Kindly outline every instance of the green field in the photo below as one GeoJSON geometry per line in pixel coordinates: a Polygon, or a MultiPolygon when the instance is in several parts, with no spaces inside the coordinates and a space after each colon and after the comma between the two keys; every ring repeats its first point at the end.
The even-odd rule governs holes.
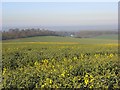
{"type": "Polygon", "coordinates": [[[2,49],[3,71],[2,73],[3,77],[3,88],[7,89],[8,88],[12,89],[13,88],[27,88],[31,89],[40,88],[99,88],[103,89],[107,88],[111,89],[120,88],[120,62],[118,59],[118,43],[117,39],[113,39],[107,38],[110,36],[105,36],[106,38],[101,37],[91,38],[79,38],[65,37],[45,36],[37,36],[39,37],[21,38],[22,39],[7,40],[3,41],[2,45],[3,45],[2,49]]]}
{"type": "Polygon", "coordinates": [[[25,42],[74,42],[82,44],[106,44],[111,43],[109,44],[114,43],[118,43],[118,40],[117,35],[103,35],[105,36],[100,36],[93,38],[80,38],[66,37],[51,36],[39,36],[35,37],[23,38],[19,39],[7,40],[3,41],[3,43],[14,43],[12,42],[17,43],[20,42],[18,43],[25,42]]]}
{"type": "Polygon", "coordinates": [[[114,40],[118,40],[118,35],[114,34],[109,34],[111,35],[102,35],[94,37],[94,39],[105,39],[114,40]]]}

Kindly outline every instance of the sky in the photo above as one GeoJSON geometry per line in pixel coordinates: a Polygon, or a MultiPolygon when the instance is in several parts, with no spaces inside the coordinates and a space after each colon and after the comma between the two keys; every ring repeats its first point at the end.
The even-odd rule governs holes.
{"type": "Polygon", "coordinates": [[[118,2],[120,0],[0,0],[3,2],[118,2]]]}
{"type": "Polygon", "coordinates": [[[115,28],[117,27],[118,15],[118,3],[116,2],[3,2],[2,5],[2,26],[5,27],[10,27],[33,26],[70,26],[74,26],[88,27],[87,29],[92,26],[98,26],[102,28],[115,28]]]}

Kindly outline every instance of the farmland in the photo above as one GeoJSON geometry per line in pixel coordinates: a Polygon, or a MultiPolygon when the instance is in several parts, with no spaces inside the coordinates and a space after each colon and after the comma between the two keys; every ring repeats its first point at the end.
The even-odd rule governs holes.
{"type": "Polygon", "coordinates": [[[2,74],[3,78],[3,88],[27,88],[31,89],[40,88],[110,88],[108,89],[116,88],[120,88],[120,62],[118,59],[118,43],[117,45],[118,40],[116,40],[116,36],[114,37],[115,39],[109,39],[110,36],[105,36],[106,38],[104,39],[100,37],[94,38],[81,38],[83,39],[77,38],[67,37],[45,36],[39,36],[37,37],[33,37],[17,39],[3,41],[2,46],[3,44],[2,50],[3,70],[2,74]]]}

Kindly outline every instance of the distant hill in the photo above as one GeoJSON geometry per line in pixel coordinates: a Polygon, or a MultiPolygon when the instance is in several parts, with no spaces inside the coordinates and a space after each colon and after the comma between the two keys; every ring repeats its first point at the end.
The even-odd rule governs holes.
{"type": "Polygon", "coordinates": [[[58,32],[46,30],[34,29],[35,28],[31,29],[20,30],[16,28],[17,29],[11,29],[8,31],[6,31],[2,32],[2,39],[7,41],[2,41],[5,42],[77,42],[82,44],[93,43],[117,43],[118,36],[118,32],[116,31],[85,31],[73,32],[75,31],[70,32],[69,30],[69,32],[63,31],[65,32],[61,31],[58,32]]]}
{"type": "Polygon", "coordinates": [[[102,37],[107,36],[111,35],[109,36],[114,35],[114,36],[118,35],[118,31],[80,31],[76,33],[76,37],[81,38],[91,38],[99,36],[102,37]]]}

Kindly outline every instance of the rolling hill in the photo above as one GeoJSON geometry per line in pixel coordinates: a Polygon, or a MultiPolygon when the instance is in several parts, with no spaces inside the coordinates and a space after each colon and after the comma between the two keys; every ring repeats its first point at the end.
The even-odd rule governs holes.
{"type": "Polygon", "coordinates": [[[93,38],[81,38],[67,37],[52,36],[40,36],[25,38],[15,39],[7,40],[3,40],[3,43],[15,43],[30,42],[76,42],[82,44],[101,44],[114,43],[118,43],[118,38],[117,37],[119,36],[115,35],[111,34],[112,35],[105,35],[97,36],[93,38]]]}

